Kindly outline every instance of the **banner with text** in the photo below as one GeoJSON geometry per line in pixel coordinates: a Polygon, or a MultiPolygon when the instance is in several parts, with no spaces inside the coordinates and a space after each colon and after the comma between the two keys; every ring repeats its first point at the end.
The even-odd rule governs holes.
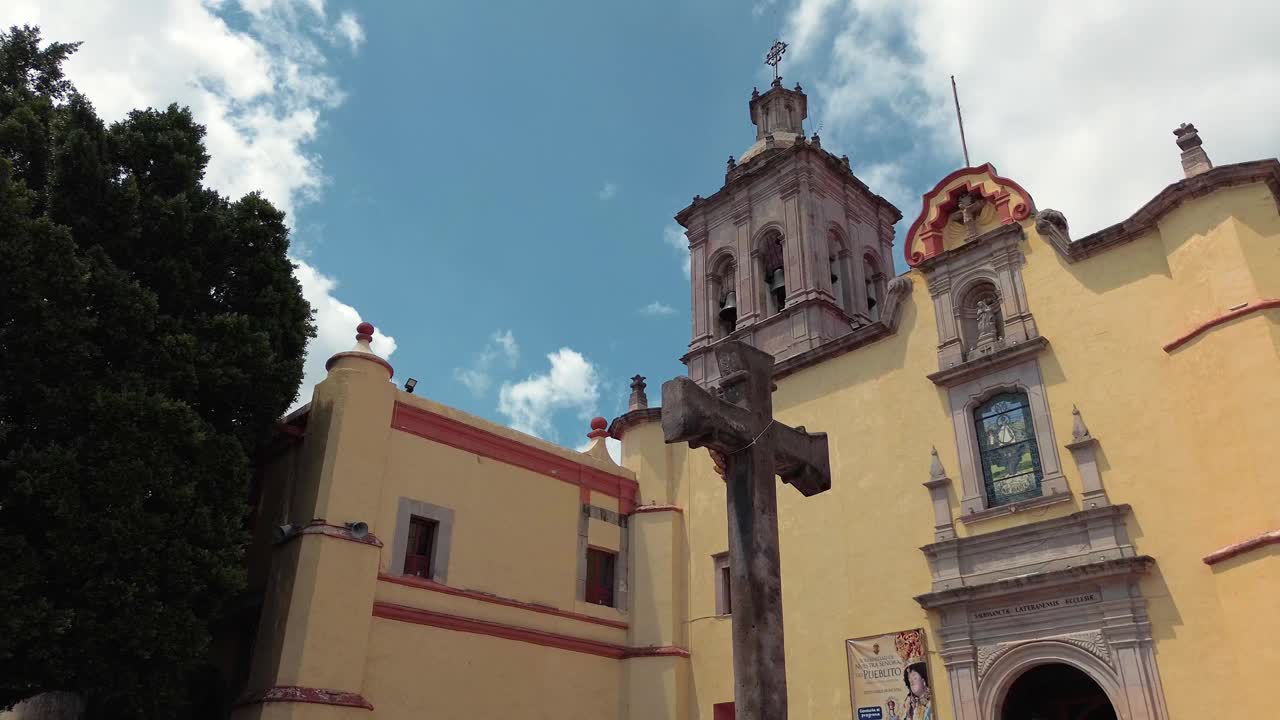
{"type": "Polygon", "coordinates": [[[924,631],[916,629],[849,640],[846,641],[850,676],[850,687],[854,720],[934,720],[933,705],[927,669],[924,631]]]}

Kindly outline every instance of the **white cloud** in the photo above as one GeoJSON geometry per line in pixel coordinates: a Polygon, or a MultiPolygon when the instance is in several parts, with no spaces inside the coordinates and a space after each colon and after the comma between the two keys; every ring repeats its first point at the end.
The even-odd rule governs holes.
{"type": "Polygon", "coordinates": [[[598,191],[597,195],[600,200],[609,200],[616,196],[619,187],[613,182],[605,182],[601,189],[598,191]]]}
{"type": "Polygon", "coordinates": [[[673,314],[677,311],[671,306],[658,301],[654,301],[640,308],[639,313],[648,316],[664,316],[673,314]]]}
{"type": "Polygon", "coordinates": [[[764,15],[770,8],[776,4],[777,0],[759,0],[753,4],[751,12],[753,17],[758,18],[764,15]]]}
{"type": "Polygon", "coordinates": [[[345,40],[353,53],[357,52],[365,39],[365,33],[354,12],[350,11],[343,11],[333,29],[339,37],[345,40]]]}
{"type": "MultiPolygon", "coordinates": [[[[1212,12],[1196,12],[1152,0],[1119,3],[1096,1],[1054,6],[1005,0],[966,5],[962,13],[945,3],[877,0],[799,0],[788,11],[789,59],[803,62],[791,75],[805,75],[824,124],[824,135],[847,145],[872,145],[905,126],[920,145],[907,151],[899,166],[927,156],[955,157],[955,168],[962,164],[948,76],[957,77],[972,164],[990,162],[1033,194],[1038,206],[1063,210],[1076,238],[1125,218],[1165,186],[1183,177],[1171,130],[1182,122],[1196,123],[1211,159],[1220,164],[1274,156],[1280,136],[1270,118],[1280,116],[1280,54],[1275,53],[1274,28],[1280,25],[1280,4],[1228,0],[1215,4],[1212,12]]],[[[909,189],[916,201],[901,208],[910,223],[926,185],[909,189]]]]}
{"type": "Polygon", "coordinates": [[[596,367],[582,355],[567,346],[547,355],[550,367],[546,374],[532,375],[520,382],[503,384],[500,389],[498,410],[509,419],[511,428],[536,436],[554,439],[552,428],[553,417],[557,412],[566,410],[573,411],[579,419],[585,420],[591,417],[599,397],[600,376],[596,367]]]}
{"type": "Polygon", "coordinates": [[[683,272],[686,278],[690,277],[690,266],[691,258],[689,250],[688,243],[684,230],[680,226],[673,223],[665,227],[663,231],[663,238],[665,243],[677,251],[682,261],[682,266],[683,272]]]}
{"type": "MultiPolygon", "coordinates": [[[[327,23],[323,0],[240,0],[235,5],[248,17],[247,30],[232,29],[217,13],[235,11],[232,0],[137,0],[127,3],[62,0],[11,0],[0,5],[0,28],[16,24],[40,25],[45,41],[84,41],[65,66],[68,76],[91,100],[108,123],[137,108],[164,107],[173,102],[190,107],[197,121],[207,127],[206,146],[211,158],[204,180],[208,185],[234,198],[257,189],[292,218],[297,207],[317,198],[327,182],[318,159],[307,147],[316,138],[322,113],[343,102],[343,94],[327,68],[321,41],[337,32],[350,40],[360,27],[346,12],[332,28],[327,23]]],[[[309,347],[299,402],[309,401],[312,385],[324,378],[323,363],[332,353],[352,348],[361,313],[332,294],[338,283],[310,264],[294,258],[304,294],[315,309],[318,335],[309,347]]],[[[376,335],[373,349],[386,356],[396,348],[393,337],[376,335]]]]}
{"type": "Polygon", "coordinates": [[[498,330],[493,333],[483,349],[477,354],[473,363],[470,367],[453,368],[453,377],[465,386],[476,396],[484,395],[493,384],[493,370],[499,359],[510,369],[514,369],[519,359],[519,347],[511,330],[498,330]]]}

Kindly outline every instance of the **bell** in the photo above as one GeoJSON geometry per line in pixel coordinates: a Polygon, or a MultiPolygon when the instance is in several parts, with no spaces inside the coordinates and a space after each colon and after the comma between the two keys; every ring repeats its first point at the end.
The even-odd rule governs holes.
{"type": "Polygon", "coordinates": [[[781,290],[785,290],[785,281],[783,269],[779,268],[774,271],[771,276],[769,282],[769,289],[775,292],[781,290]]]}
{"type": "Polygon", "coordinates": [[[721,318],[736,319],[736,291],[729,291],[722,302],[719,314],[721,318]]]}

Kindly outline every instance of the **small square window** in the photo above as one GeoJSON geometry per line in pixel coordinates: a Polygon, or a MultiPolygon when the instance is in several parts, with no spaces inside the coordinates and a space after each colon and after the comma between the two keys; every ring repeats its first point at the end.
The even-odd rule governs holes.
{"type": "Polygon", "coordinates": [[[436,543],[438,521],[411,515],[408,540],[403,571],[405,575],[410,575],[428,579],[432,579],[432,558],[436,543]]]}
{"type": "Polygon", "coordinates": [[[595,548],[589,548],[587,556],[587,573],[585,593],[585,602],[614,607],[614,585],[616,557],[615,553],[595,548]]]}

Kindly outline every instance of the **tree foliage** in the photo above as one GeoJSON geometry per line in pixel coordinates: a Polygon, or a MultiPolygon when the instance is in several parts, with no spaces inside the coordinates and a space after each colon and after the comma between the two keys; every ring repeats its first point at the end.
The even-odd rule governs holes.
{"type": "Polygon", "coordinates": [[[89,717],[182,717],[191,679],[208,656],[210,624],[243,587],[242,556],[250,455],[297,393],[306,341],[314,334],[309,307],[292,272],[284,214],[256,193],[233,202],[201,184],[208,157],[202,128],[184,107],[139,110],[108,127],[63,75],[62,65],[78,46],[60,43],[43,45],[37,28],[15,27],[0,33],[0,412],[0,656],[0,708],[45,691],[67,690],[83,696],[89,717]]]}

